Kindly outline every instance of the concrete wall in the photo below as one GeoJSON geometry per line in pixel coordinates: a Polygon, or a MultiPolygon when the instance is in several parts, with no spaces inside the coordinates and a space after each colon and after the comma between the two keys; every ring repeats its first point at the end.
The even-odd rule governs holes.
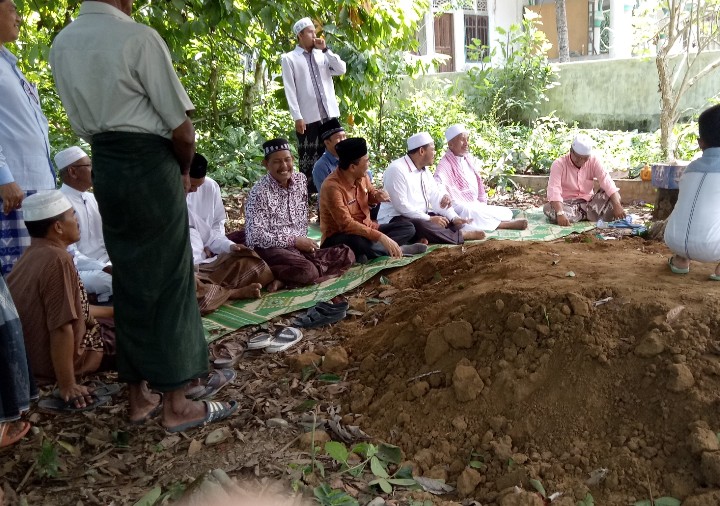
{"type": "MultiPolygon", "coordinates": [[[[653,131],[659,128],[660,98],[655,58],[636,58],[626,59],[607,59],[577,61],[559,64],[560,85],[548,91],[549,101],[543,107],[541,113],[546,115],[554,111],[559,118],[569,123],[577,122],[581,128],[590,128],[653,131]]],[[[681,103],[681,110],[687,110],[688,116],[708,105],[708,100],[720,93],[720,66],[687,92],[681,103]]],[[[407,82],[406,86],[423,87],[430,81],[443,78],[457,81],[464,73],[446,73],[421,77],[412,82],[407,82]]],[[[710,62],[720,59],[720,51],[703,53],[696,64],[696,69],[701,69],[710,62]]]]}

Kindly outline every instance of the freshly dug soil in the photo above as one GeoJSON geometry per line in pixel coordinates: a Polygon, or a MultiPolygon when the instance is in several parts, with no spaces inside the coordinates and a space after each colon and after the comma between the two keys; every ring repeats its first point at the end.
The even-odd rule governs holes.
{"type": "Polygon", "coordinates": [[[720,429],[720,340],[719,331],[720,284],[707,279],[715,266],[693,263],[690,275],[671,275],[666,263],[666,246],[637,238],[604,242],[589,236],[578,236],[565,242],[535,244],[498,242],[441,250],[387,276],[395,290],[391,304],[372,305],[361,319],[342,324],[338,331],[349,337],[344,344],[358,370],[347,378],[353,383],[343,402],[343,411],[362,415],[362,429],[374,437],[401,447],[420,475],[444,479],[458,486],[458,494],[486,504],[515,504],[502,494],[515,484],[531,490],[529,478],[540,479],[548,493],[563,492],[562,504],[574,504],[591,492],[596,504],[618,505],[659,496],[695,497],[685,504],[720,504],[719,495],[705,494],[720,485],[720,456],[717,433],[720,429]]]}

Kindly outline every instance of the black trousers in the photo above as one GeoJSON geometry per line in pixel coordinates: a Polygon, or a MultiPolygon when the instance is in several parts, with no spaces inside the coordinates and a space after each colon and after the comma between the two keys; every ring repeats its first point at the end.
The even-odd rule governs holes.
{"type": "Polygon", "coordinates": [[[301,134],[296,132],[298,143],[299,171],[306,175],[308,183],[308,195],[318,193],[313,181],[312,172],[315,162],[321,157],[325,150],[324,143],[320,140],[319,131],[321,125],[323,121],[312,122],[305,125],[305,133],[301,134]]]}
{"type": "MultiPolygon", "coordinates": [[[[413,243],[425,238],[429,244],[462,244],[464,241],[462,233],[458,228],[451,224],[444,228],[430,221],[419,219],[413,219],[402,216],[397,216],[391,220],[391,223],[411,223],[414,225],[416,234],[413,239],[413,243]]],[[[428,213],[432,216],[434,213],[428,213]]]]}
{"type": "MultiPolygon", "coordinates": [[[[375,258],[382,256],[388,256],[388,253],[382,245],[378,242],[374,242],[364,237],[352,234],[339,233],[326,238],[321,247],[326,248],[343,244],[348,246],[353,250],[357,263],[364,263],[375,258]]],[[[379,231],[392,239],[401,246],[409,243],[415,234],[415,228],[412,223],[406,222],[384,224],[379,226],[379,231]]]]}

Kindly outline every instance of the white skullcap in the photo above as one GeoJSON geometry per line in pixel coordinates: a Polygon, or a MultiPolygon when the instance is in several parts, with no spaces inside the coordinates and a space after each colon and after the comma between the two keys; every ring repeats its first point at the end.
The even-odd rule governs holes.
{"type": "Polygon", "coordinates": [[[81,148],[76,146],[71,147],[57,153],[54,158],[56,166],[60,170],[74,163],[83,158],[88,156],[81,148]]]}
{"type": "Polygon", "coordinates": [[[434,143],[433,139],[428,132],[420,132],[410,137],[407,141],[408,151],[411,151],[415,149],[429,144],[434,143]]]}
{"type": "Polygon", "coordinates": [[[21,209],[22,209],[24,221],[39,221],[57,216],[72,208],[72,205],[62,192],[58,190],[45,191],[47,192],[37,193],[29,196],[23,200],[21,209]]]}
{"type": "Polygon", "coordinates": [[[302,30],[303,30],[308,27],[313,26],[314,26],[312,21],[310,17],[305,17],[296,22],[293,26],[293,31],[296,37],[302,30]]]}
{"type": "Polygon", "coordinates": [[[581,156],[589,156],[592,152],[593,147],[594,143],[592,139],[588,135],[584,134],[577,134],[573,140],[571,147],[575,153],[581,156]]]}
{"type": "Polygon", "coordinates": [[[459,135],[463,133],[468,133],[468,131],[463,124],[456,124],[451,126],[446,130],[445,135],[446,141],[450,141],[459,135]]]}

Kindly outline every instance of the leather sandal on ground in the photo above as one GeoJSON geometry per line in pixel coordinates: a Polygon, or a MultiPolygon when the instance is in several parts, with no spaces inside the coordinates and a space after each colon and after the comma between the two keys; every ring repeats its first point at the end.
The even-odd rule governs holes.
{"type": "MultiPolygon", "coordinates": [[[[122,385],[115,383],[107,384],[98,380],[92,380],[82,384],[91,389],[93,394],[99,397],[111,397],[122,391],[122,385]]],[[[58,388],[55,388],[52,393],[53,396],[60,398],[60,392],[58,388]]]]}
{"type": "Polygon", "coordinates": [[[689,267],[683,268],[676,267],[673,263],[673,257],[669,257],[668,260],[668,264],[670,269],[672,273],[677,274],[687,274],[691,271],[689,267]]]}
{"type": "Polygon", "coordinates": [[[40,399],[38,403],[38,407],[40,410],[52,413],[72,413],[90,411],[98,407],[108,403],[112,398],[108,396],[98,396],[94,393],[89,395],[93,400],[87,404],[87,401],[85,407],[79,408],[75,406],[75,401],[78,397],[72,398],[67,401],[61,398],[55,396],[51,396],[40,399]]]}
{"type": "Polygon", "coordinates": [[[224,387],[231,383],[236,377],[236,372],[232,369],[219,369],[211,371],[201,388],[196,387],[186,392],[186,397],[195,400],[207,399],[215,395],[224,387]]]}
{"type": "Polygon", "coordinates": [[[285,350],[296,344],[302,339],[303,335],[299,329],[291,327],[286,327],[277,333],[273,341],[264,349],[268,353],[277,353],[285,350]]]}
{"type": "Polygon", "coordinates": [[[230,401],[226,403],[213,401],[203,401],[206,407],[206,416],[202,419],[193,421],[171,427],[164,427],[166,431],[173,433],[182,432],[198,427],[201,427],[211,423],[219,421],[229,417],[231,415],[240,407],[236,401],[230,401]]]}
{"type": "Polygon", "coordinates": [[[240,360],[244,352],[247,347],[246,343],[232,340],[219,343],[213,343],[210,347],[211,362],[214,368],[218,369],[229,368],[233,368],[240,360]]]}

